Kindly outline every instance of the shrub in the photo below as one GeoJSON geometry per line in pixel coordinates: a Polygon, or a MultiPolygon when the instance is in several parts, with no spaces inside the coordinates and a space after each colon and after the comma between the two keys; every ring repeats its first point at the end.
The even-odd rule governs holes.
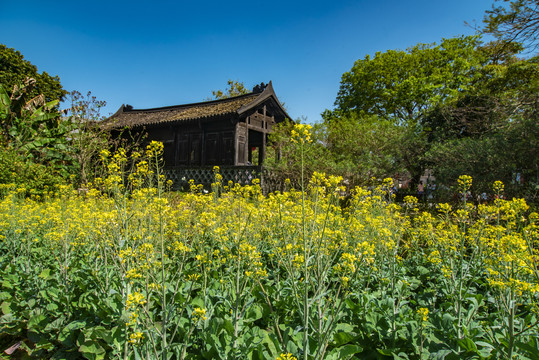
{"type": "Polygon", "coordinates": [[[42,195],[45,191],[65,182],[63,178],[51,168],[44,165],[35,163],[26,159],[12,150],[5,148],[0,148],[0,184],[12,184],[27,189],[27,195],[42,195]]]}

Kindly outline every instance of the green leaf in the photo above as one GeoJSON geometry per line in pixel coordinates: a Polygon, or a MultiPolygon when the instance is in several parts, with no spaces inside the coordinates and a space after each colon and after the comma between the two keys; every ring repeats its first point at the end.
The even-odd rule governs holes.
{"type": "Polygon", "coordinates": [[[462,347],[468,351],[470,351],[476,353],[477,351],[477,347],[475,343],[469,338],[465,338],[457,341],[458,344],[462,347]]]}
{"type": "Polygon", "coordinates": [[[394,349],[377,349],[378,353],[379,353],[386,356],[392,356],[394,351],[394,349]]]}
{"type": "Polygon", "coordinates": [[[476,346],[480,346],[483,348],[478,349],[477,353],[482,357],[484,358],[488,358],[493,350],[494,350],[494,347],[492,345],[485,342],[479,341],[475,342],[476,346]]]}
{"type": "Polygon", "coordinates": [[[13,286],[10,281],[6,280],[5,279],[2,283],[2,287],[5,288],[9,289],[13,289],[13,286]]]}
{"type": "Polygon", "coordinates": [[[100,360],[105,358],[106,352],[104,348],[98,343],[94,341],[87,341],[79,347],[79,350],[83,355],[86,359],[93,360],[100,360]]]}
{"type": "Polygon", "coordinates": [[[405,353],[401,352],[397,354],[393,354],[393,359],[396,360],[408,360],[409,358],[407,354],[405,353]]]}
{"type": "Polygon", "coordinates": [[[204,299],[200,297],[195,297],[191,302],[192,305],[195,306],[202,308],[205,308],[205,304],[204,299]]]}
{"type": "Polygon", "coordinates": [[[3,301],[0,307],[4,315],[10,314],[12,311],[10,306],[12,304],[9,302],[3,301]]]}
{"type": "Polygon", "coordinates": [[[39,314],[31,317],[28,322],[28,329],[42,330],[43,324],[44,326],[47,319],[46,315],[40,314],[39,314]]]}
{"type": "Polygon", "coordinates": [[[42,271],[38,277],[42,279],[47,280],[51,278],[52,276],[50,275],[51,271],[49,268],[47,268],[42,271]]]}
{"type": "Polygon", "coordinates": [[[245,314],[244,317],[244,321],[247,322],[253,322],[257,320],[262,318],[263,314],[262,312],[262,308],[258,305],[257,304],[253,304],[247,309],[245,314]]]}
{"type": "Polygon", "coordinates": [[[515,346],[519,349],[523,351],[528,353],[533,359],[539,359],[539,352],[538,343],[537,339],[529,339],[531,340],[527,343],[521,342],[520,341],[515,343],[515,346]]]}
{"type": "Polygon", "coordinates": [[[58,335],[58,340],[68,346],[72,346],[74,342],[76,334],[76,331],[85,327],[87,322],[83,321],[77,320],[70,323],[62,329],[58,335]]]}
{"type": "Polygon", "coordinates": [[[41,338],[39,342],[35,344],[35,349],[43,349],[49,351],[53,349],[54,349],[55,345],[48,340],[44,338],[41,338]]]}
{"type": "Polygon", "coordinates": [[[9,292],[2,291],[4,292],[0,292],[0,300],[9,300],[13,297],[12,296],[9,292]]]}
{"type": "Polygon", "coordinates": [[[112,333],[104,327],[102,326],[97,326],[95,327],[89,328],[85,330],[84,329],[84,333],[85,339],[90,340],[103,340],[108,343],[112,341],[112,333]]]}
{"type": "Polygon", "coordinates": [[[46,306],[47,311],[52,312],[56,311],[58,309],[58,305],[54,303],[51,303],[46,306]]]}
{"type": "Polygon", "coordinates": [[[358,345],[353,345],[349,344],[336,349],[338,353],[338,358],[341,359],[348,359],[354,355],[363,351],[362,347],[358,345]]]}

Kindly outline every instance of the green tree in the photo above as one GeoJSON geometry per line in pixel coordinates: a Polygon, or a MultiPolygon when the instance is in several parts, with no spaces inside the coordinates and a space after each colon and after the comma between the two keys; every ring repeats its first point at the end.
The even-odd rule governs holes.
{"type": "MultiPolygon", "coordinates": [[[[335,110],[323,113],[324,124],[327,130],[327,147],[338,166],[353,169],[362,182],[371,174],[376,177],[391,176],[406,170],[416,182],[427,167],[433,169],[438,180],[450,187],[463,172],[475,176],[476,190],[486,190],[493,180],[510,181],[517,172],[533,186],[539,182],[536,133],[539,104],[539,61],[537,57],[525,60],[516,57],[522,47],[516,43],[493,42],[483,45],[478,37],[445,38],[440,45],[418,45],[406,51],[389,51],[357,61],[351,70],[343,75],[335,110]]],[[[513,194],[525,192],[525,187],[513,186],[513,194]]]]}
{"type": "Polygon", "coordinates": [[[482,66],[487,60],[482,52],[476,50],[481,41],[476,35],[442,40],[440,45],[419,44],[405,51],[399,50],[389,50],[383,53],[379,52],[372,58],[368,55],[363,59],[356,61],[351,70],[343,74],[335,105],[337,112],[345,114],[352,112],[369,115],[376,115],[383,119],[390,119],[399,124],[417,122],[431,109],[437,105],[455,98],[461,93],[472,89],[478,76],[476,69],[482,66]]]}
{"type": "Polygon", "coordinates": [[[539,0],[496,0],[491,10],[487,10],[483,21],[484,25],[482,32],[486,34],[491,34],[504,43],[510,43],[517,42],[522,44],[531,51],[535,51],[539,46],[539,0]]]}
{"type": "Polygon", "coordinates": [[[429,146],[424,125],[425,118],[435,109],[443,105],[457,100],[464,93],[473,92],[482,75],[479,71],[488,61],[488,55],[479,48],[480,38],[476,36],[469,36],[445,39],[439,44],[419,44],[405,51],[397,50],[376,53],[374,57],[367,56],[363,59],[356,61],[351,70],[343,74],[334,110],[324,112],[323,116],[324,122],[329,131],[328,146],[336,157],[343,157],[343,153],[350,154],[348,162],[353,161],[358,169],[363,165],[371,168],[361,178],[370,172],[375,176],[392,176],[398,173],[408,172],[414,180],[418,181],[426,166],[424,156],[429,146]],[[359,140],[355,142],[349,140],[353,137],[359,140]]]}
{"type": "Polygon", "coordinates": [[[62,87],[58,76],[52,76],[45,72],[39,73],[36,66],[27,61],[20,52],[12,48],[8,48],[6,45],[0,44],[0,84],[3,84],[5,89],[11,89],[16,85],[23,84],[29,78],[35,79],[35,85],[26,96],[34,98],[40,95],[44,96],[46,102],[57,100],[62,100],[67,93],[62,87]]]}
{"type": "Polygon", "coordinates": [[[57,108],[58,100],[46,102],[43,95],[27,99],[26,90],[31,88],[34,79],[29,79],[23,86],[15,86],[10,93],[0,83],[0,183],[13,183],[31,190],[31,194],[39,194],[62,182],[64,177],[70,173],[72,160],[70,155],[67,137],[71,128],[68,123],[62,120],[57,108]]]}
{"type": "Polygon", "coordinates": [[[345,115],[329,118],[330,115],[326,115],[324,142],[333,161],[333,168],[331,172],[341,175],[350,181],[351,185],[367,183],[372,177],[383,178],[389,174],[395,174],[404,172],[401,145],[406,143],[406,133],[401,126],[398,126],[391,121],[374,115],[367,116],[350,113],[345,115]]]}
{"type": "Polygon", "coordinates": [[[473,91],[464,92],[454,101],[441,104],[429,112],[423,119],[423,125],[428,132],[431,141],[465,137],[477,137],[490,132],[495,131],[522,117],[529,117],[531,110],[533,113],[539,88],[539,63],[537,57],[527,60],[518,59],[513,53],[505,53],[503,62],[498,58],[499,48],[489,47],[487,51],[493,51],[492,56],[497,59],[477,70],[480,77],[476,82],[473,91]]]}
{"type": "Polygon", "coordinates": [[[233,97],[250,93],[249,89],[246,89],[243,82],[232,80],[227,81],[228,87],[224,90],[216,90],[212,91],[212,97],[208,98],[208,100],[212,100],[223,99],[233,97]]]}
{"type": "Polygon", "coordinates": [[[535,187],[539,184],[539,161],[537,157],[539,150],[538,136],[539,98],[539,57],[527,60],[511,59],[505,62],[487,66],[482,70],[483,77],[475,92],[464,94],[456,101],[437,108],[426,117],[424,123],[429,132],[429,139],[432,145],[426,155],[428,166],[434,170],[437,178],[447,186],[455,182],[459,175],[465,173],[474,176],[474,190],[489,192],[489,188],[493,181],[498,180],[504,181],[511,196],[525,196],[532,201],[536,201],[535,187]],[[517,183],[513,181],[516,174],[524,181],[517,183]]]}
{"type": "MultiPolygon", "coordinates": [[[[296,124],[300,124],[302,119],[298,119],[294,121],[287,120],[276,125],[273,132],[269,135],[269,139],[266,156],[264,163],[264,167],[272,170],[269,175],[276,184],[284,184],[286,179],[290,180],[292,187],[299,189],[301,182],[302,161],[301,148],[301,144],[291,141],[292,131],[296,124]]],[[[304,174],[309,178],[313,172],[329,172],[335,174],[337,173],[337,165],[334,158],[329,154],[328,149],[325,145],[326,141],[326,133],[323,124],[315,124],[310,130],[312,142],[303,145],[303,166],[304,174]]]]}
{"type": "Polygon", "coordinates": [[[99,100],[89,92],[85,96],[77,91],[72,91],[67,96],[71,104],[63,121],[69,123],[71,130],[69,134],[69,140],[70,150],[74,161],[73,166],[78,178],[78,183],[85,184],[95,176],[96,172],[97,163],[96,161],[101,150],[110,148],[110,133],[100,126],[99,122],[104,119],[100,112],[102,107],[106,106],[106,102],[99,100]]]}

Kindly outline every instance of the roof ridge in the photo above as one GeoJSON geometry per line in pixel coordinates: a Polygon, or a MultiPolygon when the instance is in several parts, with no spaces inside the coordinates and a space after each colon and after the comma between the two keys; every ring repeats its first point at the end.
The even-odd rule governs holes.
{"type": "Polygon", "coordinates": [[[257,96],[261,94],[259,93],[251,92],[251,93],[239,95],[237,96],[220,99],[218,99],[193,103],[176,105],[143,109],[137,109],[133,108],[129,110],[124,108],[123,113],[144,112],[149,112],[187,108],[197,106],[204,106],[213,105],[217,103],[224,103],[251,96],[257,96]]]}

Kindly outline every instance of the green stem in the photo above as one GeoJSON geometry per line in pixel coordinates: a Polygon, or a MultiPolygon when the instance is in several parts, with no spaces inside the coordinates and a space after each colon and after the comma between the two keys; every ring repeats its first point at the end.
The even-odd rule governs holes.
{"type": "MultiPolygon", "coordinates": [[[[508,355],[508,359],[513,359],[513,351],[515,339],[514,327],[514,323],[516,303],[514,299],[514,285],[512,285],[510,290],[509,307],[508,331],[509,332],[508,355]]],[[[514,278],[514,265],[512,262],[511,273],[511,278],[514,278]]]]}
{"type": "Polygon", "coordinates": [[[305,208],[305,192],[304,169],[304,146],[301,142],[301,180],[302,202],[302,231],[303,243],[304,261],[303,268],[304,272],[303,276],[304,286],[304,301],[303,305],[304,311],[303,315],[304,331],[303,341],[304,359],[308,360],[308,344],[309,322],[309,292],[308,263],[308,259],[306,231],[305,208]]]}

